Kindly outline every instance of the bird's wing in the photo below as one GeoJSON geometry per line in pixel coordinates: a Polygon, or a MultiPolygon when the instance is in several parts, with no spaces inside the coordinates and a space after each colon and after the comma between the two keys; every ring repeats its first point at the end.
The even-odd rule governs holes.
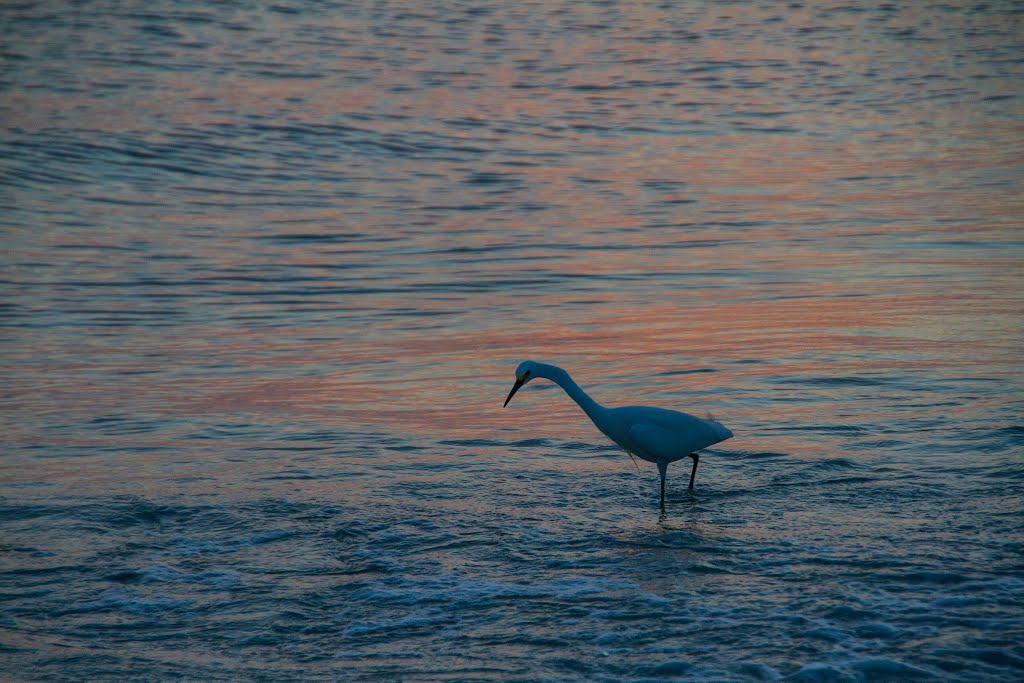
{"type": "Polygon", "coordinates": [[[704,448],[732,436],[730,432],[720,425],[688,416],[684,416],[693,420],[688,420],[685,429],[669,429],[648,423],[636,423],[629,428],[629,436],[640,450],[658,459],[673,461],[681,459],[700,449],[704,448]],[[723,430],[725,435],[718,431],[723,430]]]}
{"type": "Polygon", "coordinates": [[[679,435],[674,432],[649,424],[634,424],[629,431],[629,436],[640,450],[646,454],[656,459],[671,461],[677,460],[687,456],[691,451],[686,449],[680,442],[679,435]]]}

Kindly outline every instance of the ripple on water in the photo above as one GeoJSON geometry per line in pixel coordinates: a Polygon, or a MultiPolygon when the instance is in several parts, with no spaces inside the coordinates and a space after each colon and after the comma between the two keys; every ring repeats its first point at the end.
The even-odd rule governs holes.
{"type": "Polygon", "coordinates": [[[1019,30],[1008,3],[844,7],[745,5],[741,13],[714,3],[445,4],[425,10],[394,3],[304,4],[209,9],[156,0],[142,13],[56,3],[0,3],[5,62],[0,78],[4,409],[0,414],[0,627],[6,676],[21,679],[331,680],[1007,680],[1023,678],[1021,540],[1020,221],[1019,30]],[[642,402],[719,415],[737,436],[705,454],[692,492],[681,466],[670,468],[664,513],[654,466],[631,463],[551,384],[502,410],[515,364],[528,357],[564,364],[603,403],[642,402]]]}

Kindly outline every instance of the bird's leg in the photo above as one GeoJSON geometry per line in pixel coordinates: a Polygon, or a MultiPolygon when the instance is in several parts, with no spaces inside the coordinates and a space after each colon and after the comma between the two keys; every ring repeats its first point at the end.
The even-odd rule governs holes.
{"type": "Polygon", "coordinates": [[[699,453],[693,453],[689,456],[693,459],[693,467],[691,472],[691,476],[689,486],[690,490],[694,488],[694,482],[698,464],[699,462],[699,453]]]}
{"type": "Polygon", "coordinates": [[[657,464],[661,480],[661,509],[664,510],[665,506],[665,484],[668,461],[658,461],[657,464]]]}

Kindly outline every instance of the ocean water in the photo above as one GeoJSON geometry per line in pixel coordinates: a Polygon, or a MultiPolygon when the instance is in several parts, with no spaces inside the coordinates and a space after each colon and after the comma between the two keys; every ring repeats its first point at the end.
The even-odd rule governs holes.
{"type": "Polygon", "coordinates": [[[3,455],[0,459],[0,669],[5,680],[814,681],[1024,680],[1024,63],[1021,3],[223,2],[25,2],[0,5],[0,347],[3,455]],[[502,410],[518,361],[557,362],[604,405],[650,404],[717,416],[736,436],[705,451],[692,492],[685,464],[669,467],[667,509],[659,510],[657,468],[635,467],[555,385],[533,382],[502,410]]]}

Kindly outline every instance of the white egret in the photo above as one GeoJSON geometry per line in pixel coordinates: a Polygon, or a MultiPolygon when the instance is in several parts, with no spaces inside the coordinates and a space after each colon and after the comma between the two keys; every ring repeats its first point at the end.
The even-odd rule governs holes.
{"type": "Polygon", "coordinates": [[[661,479],[661,505],[664,509],[666,468],[670,463],[689,457],[694,461],[688,488],[693,489],[699,458],[697,451],[734,436],[730,430],[712,418],[704,419],[680,412],[656,407],[636,406],[609,408],[601,406],[577,385],[565,370],[557,366],[524,360],[517,368],[515,383],[505,401],[504,408],[519,389],[534,378],[540,377],[555,382],[581,407],[597,428],[629,454],[657,465],[661,479]]]}

